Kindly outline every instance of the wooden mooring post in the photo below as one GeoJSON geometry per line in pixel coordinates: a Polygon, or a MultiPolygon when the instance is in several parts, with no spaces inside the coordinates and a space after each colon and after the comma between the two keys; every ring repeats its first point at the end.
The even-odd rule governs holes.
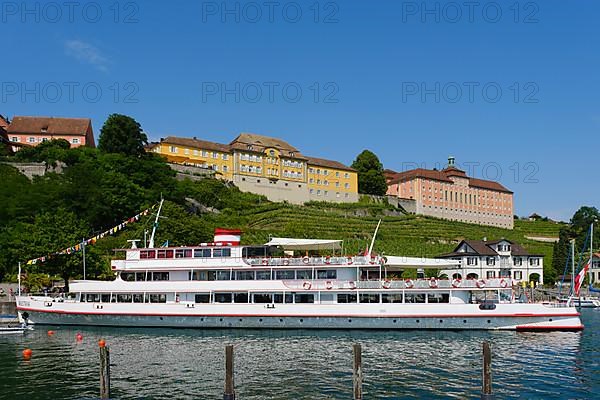
{"type": "Polygon", "coordinates": [[[363,376],[362,365],[362,352],[360,344],[353,344],[353,400],[363,400],[362,391],[363,376]]]}
{"type": "Polygon", "coordinates": [[[235,400],[234,379],[234,368],[233,349],[233,345],[226,345],[225,352],[225,385],[223,397],[223,400],[235,400]]]}
{"type": "Polygon", "coordinates": [[[101,345],[100,350],[100,399],[110,399],[110,355],[109,348],[101,345]]]}
{"type": "Polygon", "coordinates": [[[483,368],[482,385],[482,389],[481,400],[493,400],[494,398],[492,391],[492,375],[491,364],[492,358],[490,345],[488,341],[483,341],[483,368]]]}

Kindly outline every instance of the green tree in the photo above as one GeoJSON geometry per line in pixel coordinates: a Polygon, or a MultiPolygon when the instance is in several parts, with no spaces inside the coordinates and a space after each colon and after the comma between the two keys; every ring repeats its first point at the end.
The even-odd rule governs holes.
{"type": "Polygon", "coordinates": [[[358,173],[358,185],[359,193],[377,195],[382,196],[386,194],[387,190],[387,185],[385,176],[383,170],[383,166],[376,155],[372,152],[368,150],[365,150],[358,155],[352,166],[358,173]]]}
{"type": "Polygon", "coordinates": [[[148,143],[147,135],[142,131],[141,126],[136,120],[128,116],[117,114],[111,114],[103,125],[99,139],[98,149],[103,152],[108,153],[119,153],[132,156],[141,156],[145,154],[144,146],[148,143]]]}

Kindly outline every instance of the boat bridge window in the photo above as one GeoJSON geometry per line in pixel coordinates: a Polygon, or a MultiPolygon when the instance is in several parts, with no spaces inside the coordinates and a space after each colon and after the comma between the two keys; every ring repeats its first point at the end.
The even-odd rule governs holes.
{"type": "Polygon", "coordinates": [[[312,270],[297,270],[296,273],[296,279],[300,280],[303,279],[312,279],[312,270]]]}
{"type": "Polygon", "coordinates": [[[278,280],[291,280],[295,279],[295,271],[293,270],[279,270],[275,271],[275,279],[278,280]]]}
{"type": "Polygon", "coordinates": [[[146,294],[146,302],[155,303],[166,303],[166,294],[146,294]]]}
{"type": "Polygon", "coordinates": [[[232,293],[214,293],[214,302],[217,303],[231,303],[233,298],[232,293]]]}
{"type": "Polygon", "coordinates": [[[261,246],[257,247],[244,247],[242,250],[242,257],[245,258],[251,258],[266,257],[270,255],[269,247],[265,246],[261,246]]]}
{"type": "Polygon", "coordinates": [[[195,297],[195,303],[210,303],[210,294],[196,294],[195,297]]]}
{"type": "Polygon", "coordinates": [[[337,271],[335,270],[318,270],[317,273],[317,279],[337,279],[337,271]]]}
{"type": "Polygon", "coordinates": [[[132,301],[132,295],[130,294],[117,294],[117,302],[120,303],[131,303],[132,301]]]}
{"type": "Polygon", "coordinates": [[[212,249],[194,249],[194,257],[197,258],[207,258],[211,257],[212,249]]]}
{"type": "Polygon", "coordinates": [[[238,280],[253,280],[255,279],[254,275],[254,271],[236,271],[235,275],[235,279],[238,280]]]}
{"type": "Polygon", "coordinates": [[[360,303],[379,303],[380,301],[379,294],[366,293],[362,293],[359,297],[360,303]]]}
{"type": "Polygon", "coordinates": [[[231,249],[229,248],[215,248],[213,251],[213,257],[231,257],[231,249]]]}
{"type": "Polygon", "coordinates": [[[427,298],[427,302],[430,303],[449,303],[449,294],[447,293],[428,293],[427,298]]]}
{"type": "Polygon", "coordinates": [[[248,299],[249,299],[248,293],[234,293],[234,302],[237,303],[248,303],[248,299]]]}
{"type": "Polygon", "coordinates": [[[309,294],[299,293],[301,294],[296,293],[294,297],[295,303],[314,303],[314,294],[309,294]]]}
{"type": "Polygon", "coordinates": [[[337,295],[337,303],[356,303],[357,301],[357,295],[354,293],[347,293],[349,294],[343,293],[341,293],[337,295]]]}
{"type": "Polygon", "coordinates": [[[405,303],[425,303],[426,301],[426,295],[423,293],[406,293],[405,296],[405,303]]]}
{"type": "Polygon", "coordinates": [[[258,304],[267,303],[272,303],[273,301],[273,294],[271,293],[255,293],[252,295],[253,301],[253,303],[260,303],[258,304]]]}
{"type": "Polygon", "coordinates": [[[403,301],[403,297],[402,293],[385,293],[383,294],[382,295],[382,303],[402,303],[403,301]]]}
{"type": "Polygon", "coordinates": [[[156,258],[156,251],[154,250],[141,250],[140,253],[140,259],[152,259],[156,258]]]}
{"type": "Polygon", "coordinates": [[[175,258],[191,258],[192,256],[192,249],[179,249],[175,250],[175,258]]]}
{"type": "Polygon", "coordinates": [[[173,250],[169,250],[165,249],[166,250],[157,250],[157,257],[158,259],[162,259],[173,258],[173,254],[174,254],[173,250]]]}
{"type": "Polygon", "coordinates": [[[152,275],[152,280],[155,281],[168,281],[169,279],[169,272],[153,272],[152,275]]]}

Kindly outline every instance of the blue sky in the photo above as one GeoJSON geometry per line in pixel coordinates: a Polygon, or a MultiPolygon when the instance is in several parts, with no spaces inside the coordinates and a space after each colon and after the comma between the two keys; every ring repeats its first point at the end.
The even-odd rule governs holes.
{"type": "Polygon", "coordinates": [[[515,193],[515,212],[521,216],[535,212],[559,219],[568,219],[580,205],[599,205],[596,159],[600,142],[600,74],[600,46],[599,1],[478,2],[470,7],[463,2],[361,1],[196,2],[178,0],[131,2],[3,2],[0,14],[3,36],[1,114],[92,117],[96,136],[109,113],[125,113],[137,119],[153,140],[169,135],[190,136],[227,143],[242,131],[282,137],[308,155],[333,159],[349,164],[365,147],[375,152],[387,168],[400,171],[417,165],[429,168],[444,164],[449,155],[479,178],[498,179],[515,193]]]}

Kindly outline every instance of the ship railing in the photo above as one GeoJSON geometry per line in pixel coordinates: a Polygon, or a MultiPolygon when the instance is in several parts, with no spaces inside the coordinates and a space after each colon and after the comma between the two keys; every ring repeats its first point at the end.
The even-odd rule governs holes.
{"type": "Polygon", "coordinates": [[[511,281],[502,279],[478,280],[467,280],[457,281],[432,279],[380,280],[346,281],[321,279],[315,280],[306,279],[308,280],[288,280],[284,281],[284,285],[292,290],[328,290],[381,289],[392,290],[415,289],[477,289],[481,290],[488,289],[493,290],[498,289],[507,290],[511,290],[511,281]]]}
{"type": "Polygon", "coordinates": [[[375,260],[364,256],[343,257],[337,256],[322,256],[316,257],[266,257],[248,258],[244,260],[251,266],[284,266],[297,267],[319,265],[321,266],[332,265],[346,266],[356,264],[363,265],[376,264],[375,260]]]}

